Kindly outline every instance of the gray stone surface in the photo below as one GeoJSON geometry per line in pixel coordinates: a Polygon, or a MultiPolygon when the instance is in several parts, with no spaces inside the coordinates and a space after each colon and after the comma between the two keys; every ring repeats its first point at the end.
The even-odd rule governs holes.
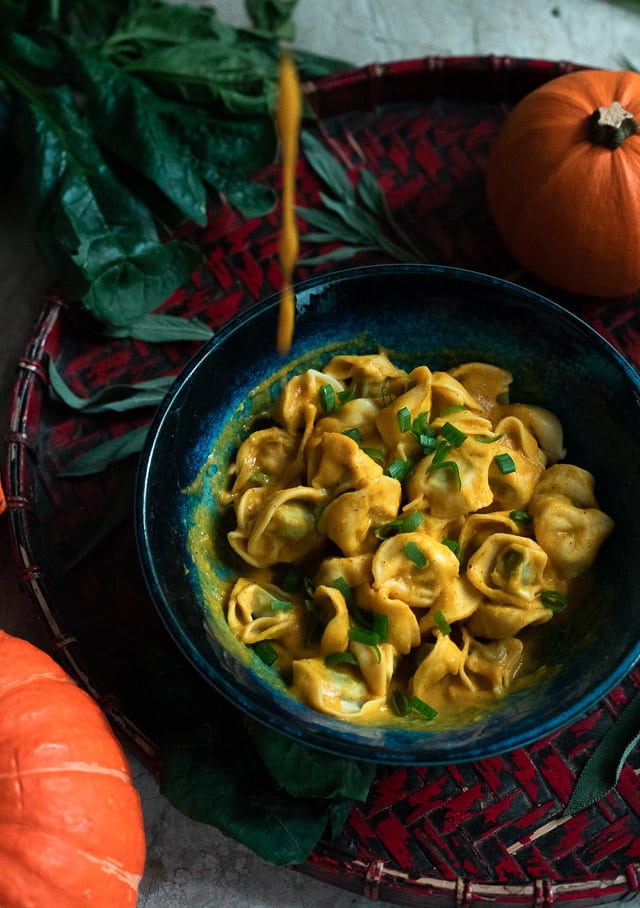
{"type": "MultiPolygon", "coordinates": [[[[363,0],[300,0],[296,15],[298,46],[351,61],[356,65],[429,55],[507,55],[532,58],[560,59],[617,69],[625,56],[640,66],[640,5],[622,0],[363,0]]],[[[315,881],[293,870],[273,868],[214,829],[191,821],[174,810],[159,794],[156,783],[144,767],[131,756],[136,782],[143,800],[148,838],[148,863],[140,891],[139,908],[317,908],[362,908],[371,903],[363,898],[315,881]]],[[[0,431],[5,434],[15,369],[40,306],[48,273],[20,216],[20,200],[14,195],[0,204],[0,431]]],[[[0,628],[46,645],[45,632],[18,587],[16,566],[10,551],[6,520],[0,520],[0,628]]],[[[214,0],[220,19],[235,24],[245,24],[243,0],[214,0]]]]}

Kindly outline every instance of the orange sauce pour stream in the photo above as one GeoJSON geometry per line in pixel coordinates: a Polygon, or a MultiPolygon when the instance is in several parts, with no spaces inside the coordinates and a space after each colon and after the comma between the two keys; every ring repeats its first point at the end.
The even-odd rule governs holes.
{"type": "Polygon", "coordinates": [[[295,178],[302,107],[301,90],[295,65],[290,55],[283,51],[281,55],[279,71],[279,88],[276,115],[276,124],[281,144],[282,164],[282,220],[279,255],[283,278],[280,300],[277,339],[278,352],[283,355],[289,352],[293,336],[295,316],[295,303],[292,285],[292,278],[298,255],[299,242],[295,214],[295,178]]]}

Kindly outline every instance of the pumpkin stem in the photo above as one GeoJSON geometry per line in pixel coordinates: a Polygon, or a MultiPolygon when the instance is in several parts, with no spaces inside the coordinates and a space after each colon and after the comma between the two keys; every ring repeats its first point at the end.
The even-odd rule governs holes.
{"type": "Polygon", "coordinates": [[[591,116],[589,139],[595,144],[614,150],[621,146],[625,139],[639,132],[639,126],[633,115],[622,106],[618,101],[614,101],[609,107],[603,106],[596,109],[591,116]]]}

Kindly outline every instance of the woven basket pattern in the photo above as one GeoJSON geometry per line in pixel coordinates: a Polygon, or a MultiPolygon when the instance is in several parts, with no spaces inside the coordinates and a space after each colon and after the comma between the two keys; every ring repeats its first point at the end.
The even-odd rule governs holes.
{"type": "MultiPolygon", "coordinates": [[[[151,419],[151,414],[90,416],[70,412],[49,394],[47,372],[50,358],[77,395],[89,396],[109,381],[132,382],[177,373],[198,347],[195,343],[152,345],[124,340],[100,341],[75,302],[51,290],[19,367],[7,444],[6,475],[12,532],[22,584],[50,626],[56,656],[95,696],[116,725],[152,768],[157,768],[159,742],[183,721],[197,720],[198,709],[209,707],[215,695],[192,673],[191,713],[173,698],[171,677],[189,674],[151,606],[137,564],[129,507],[135,467],[131,460],[110,468],[104,476],[73,480],[58,475],[78,455],[151,419]]],[[[562,815],[577,774],[593,747],[640,684],[636,670],[586,719],[530,747],[477,763],[449,767],[381,769],[367,804],[353,810],[340,837],[319,844],[303,870],[344,888],[407,905],[469,905],[488,901],[505,905],[598,904],[636,895],[640,887],[640,756],[628,761],[616,792],[569,820],[562,815]]],[[[537,85],[572,68],[569,64],[490,58],[433,58],[358,69],[307,86],[307,96],[318,118],[307,127],[332,150],[354,180],[364,166],[377,176],[398,222],[417,244],[425,261],[464,267],[512,278],[545,293],[580,315],[640,365],[640,318],[635,298],[605,302],[560,295],[518,271],[501,245],[489,217],[483,190],[488,147],[513,103],[537,85]]],[[[278,259],[279,211],[261,219],[246,219],[213,197],[206,227],[185,226],[181,232],[201,247],[205,260],[192,279],[165,304],[165,312],[200,318],[215,329],[280,286],[278,259]]],[[[312,207],[319,205],[320,180],[301,158],[298,170],[299,204],[312,207]]],[[[305,242],[303,225],[301,257],[331,251],[305,242]]],[[[300,280],[333,266],[299,265],[300,280]]],[[[383,256],[359,255],[346,265],[386,261],[383,256]]],[[[263,175],[277,190],[279,175],[276,166],[263,175]]]]}

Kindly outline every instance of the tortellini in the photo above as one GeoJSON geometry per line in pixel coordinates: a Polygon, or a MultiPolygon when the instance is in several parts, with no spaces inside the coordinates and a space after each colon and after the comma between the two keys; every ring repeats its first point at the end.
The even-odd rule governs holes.
{"type": "Polygon", "coordinates": [[[295,697],[316,710],[351,721],[395,721],[396,715],[431,719],[486,705],[526,678],[535,630],[573,602],[574,579],[589,569],[614,523],[597,505],[593,476],[579,467],[561,462],[565,455],[562,427],[554,413],[536,405],[509,401],[512,373],[491,363],[467,362],[446,371],[432,371],[424,364],[405,371],[382,350],[372,355],[334,356],[322,370],[306,370],[287,381],[272,413],[272,424],[252,431],[239,447],[219,502],[233,510],[234,526],[226,535],[240,568],[225,605],[230,632],[273,664],[295,697]]]}

